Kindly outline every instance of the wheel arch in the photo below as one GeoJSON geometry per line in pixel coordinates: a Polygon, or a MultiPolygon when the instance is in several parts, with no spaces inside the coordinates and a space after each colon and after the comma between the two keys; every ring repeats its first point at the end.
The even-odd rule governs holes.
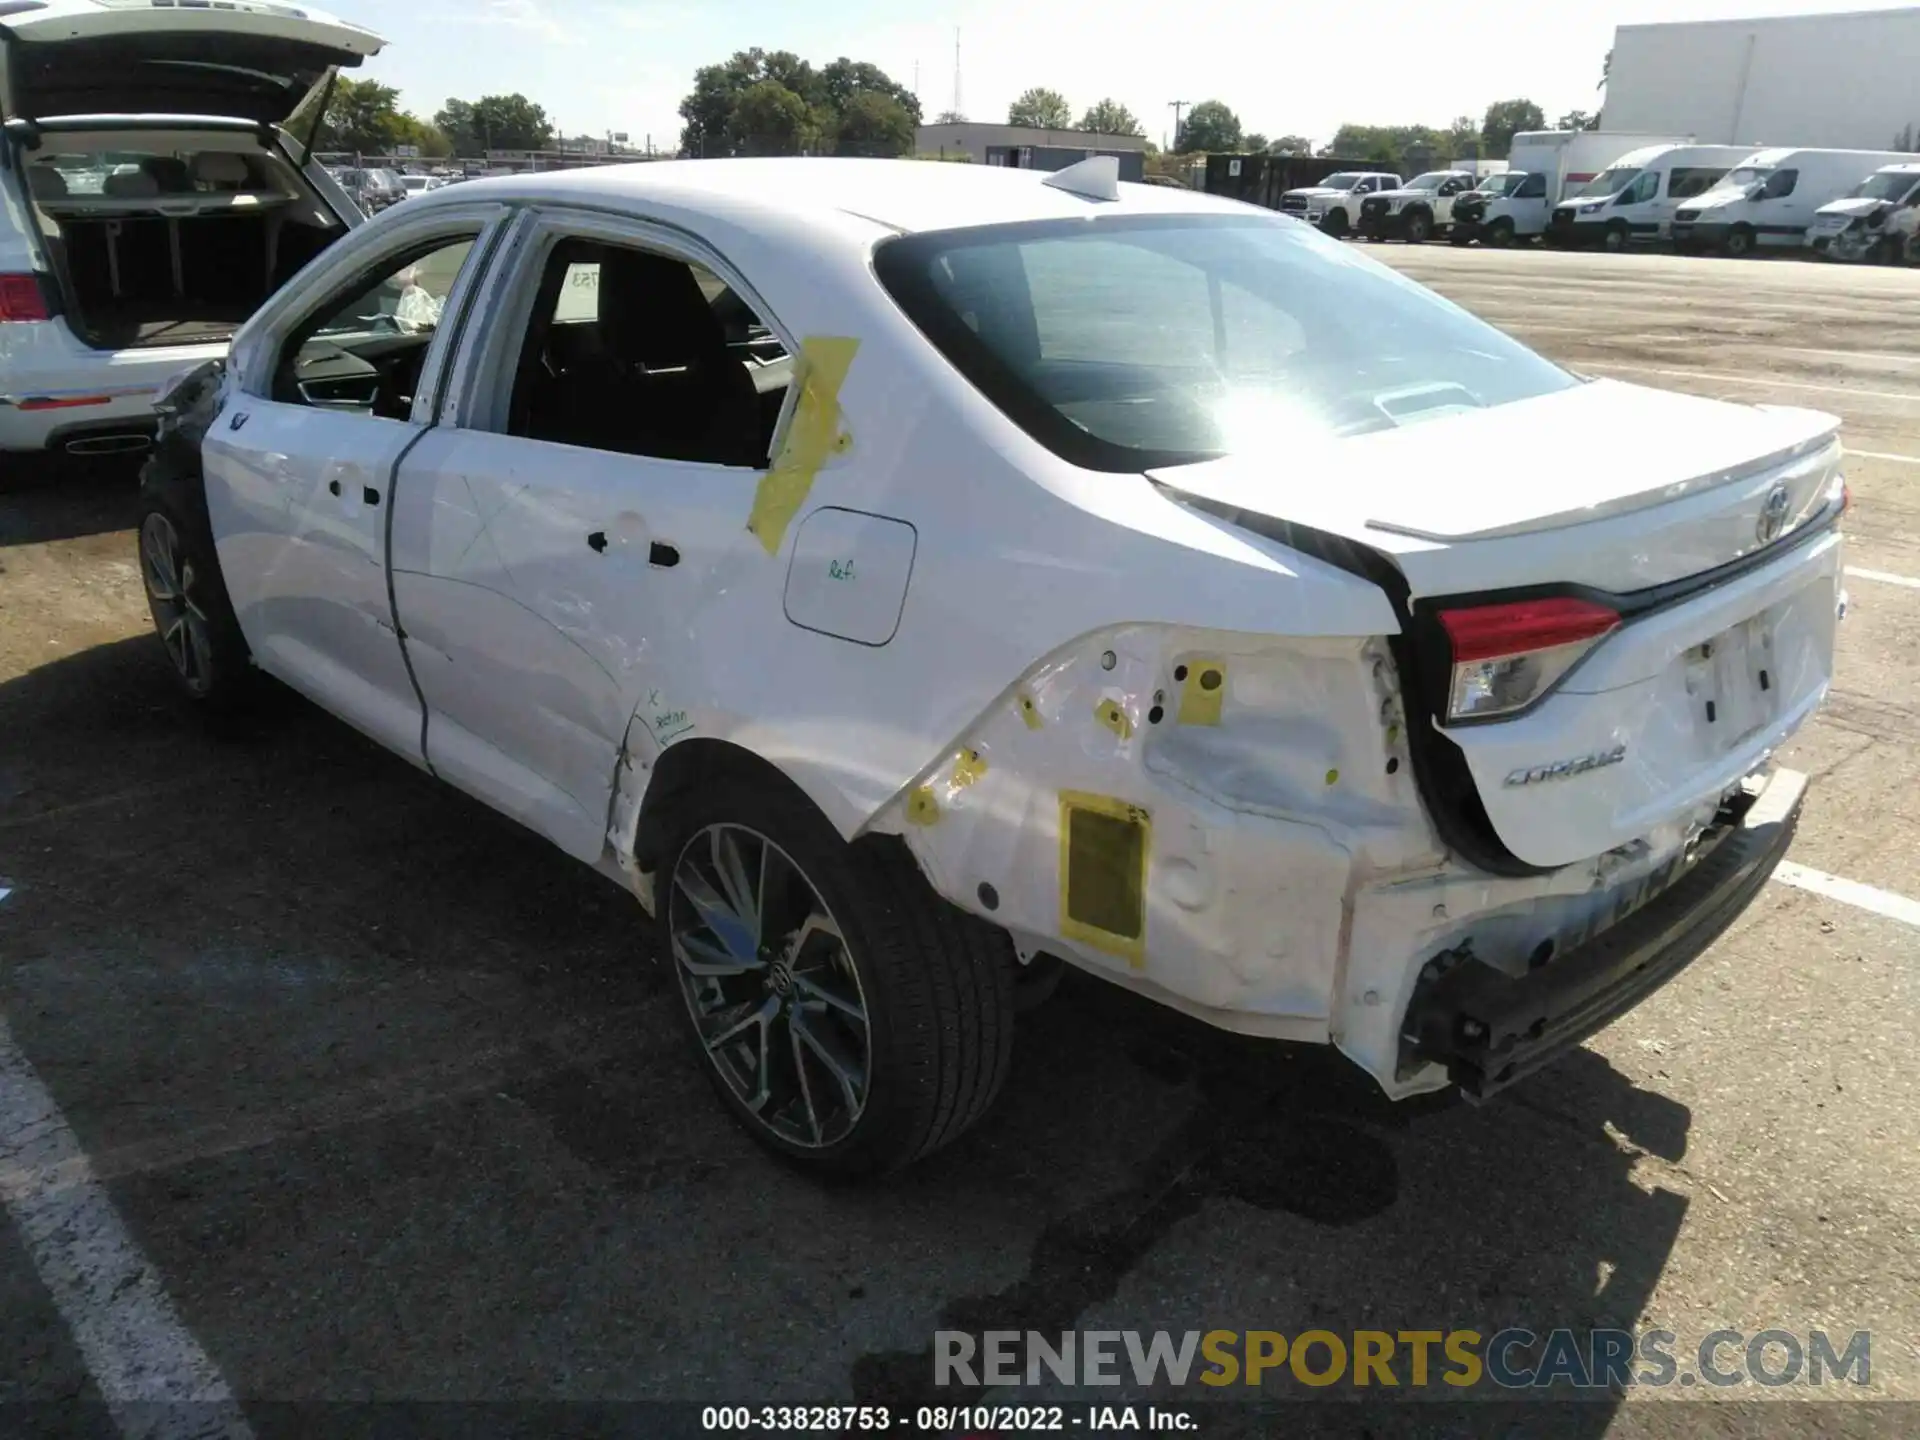
{"type": "Polygon", "coordinates": [[[736,776],[781,791],[814,811],[825,825],[844,837],[852,836],[868,817],[832,783],[808,772],[805,766],[786,767],[734,741],[708,736],[690,736],[661,749],[649,762],[635,758],[630,747],[622,756],[615,786],[609,837],[614,859],[650,913],[655,911],[654,879],[670,842],[677,805],[687,796],[725,776],[736,776]]]}

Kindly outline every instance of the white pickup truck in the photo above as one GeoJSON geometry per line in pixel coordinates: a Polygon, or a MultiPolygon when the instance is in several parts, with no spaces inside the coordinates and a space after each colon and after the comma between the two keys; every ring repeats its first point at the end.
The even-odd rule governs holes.
{"type": "Polygon", "coordinates": [[[1369,241],[1400,237],[1409,243],[1421,243],[1450,227],[1454,202],[1476,185],[1474,174],[1465,170],[1440,170],[1419,175],[1402,189],[1386,191],[1370,196],[1361,203],[1357,232],[1369,241]]]}
{"type": "Polygon", "coordinates": [[[1329,175],[1317,185],[1289,190],[1281,197],[1280,211],[1311,223],[1329,235],[1340,236],[1352,229],[1357,219],[1358,208],[1367,196],[1400,189],[1404,182],[1402,176],[1381,172],[1352,171],[1329,175]]]}

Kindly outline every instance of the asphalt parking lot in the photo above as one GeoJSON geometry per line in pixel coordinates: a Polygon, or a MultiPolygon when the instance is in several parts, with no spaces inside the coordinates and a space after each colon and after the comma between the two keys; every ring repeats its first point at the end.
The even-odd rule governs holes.
{"type": "MultiPolygon", "coordinates": [[[[1913,1412],[1832,1400],[1920,1398],[1920,927],[1833,895],[1776,882],[1707,957],[1584,1050],[1485,1108],[1381,1102],[1345,1061],[1217,1036],[1078,977],[1024,1025],[1012,1077],[996,1114],[951,1150],[883,1189],[825,1189],[784,1172],[728,1122],[684,1048],[677,1002],[632,902],[606,881],[296,701],[249,734],[210,736],[172,701],[135,570],[131,482],[111,472],[0,489],[0,889],[0,1029],[65,1119],[22,1120],[16,1067],[13,1131],[0,1139],[0,1407],[114,1394],[88,1310],[134,1286],[171,1337],[119,1336],[120,1355],[185,1340],[267,1434],[279,1401],[915,1401],[927,1398],[935,1329],[1667,1328],[1686,1346],[1714,1329],[1873,1332],[1869,1387],[1650,1391],[1529,1411],[1518,1434],[1693,1434],[1708,1422],[1689,1402],[1801,1399],[1820,1409],[1724,1411],[1716,1433],[1911,1434],[1913,1412]],[[46,1274],[48,1230],[98,1223],[113,1231],[70,1273],[46,1274]],[[63,1209],[90,1169],[111,1211],[63,1209]],[[46,1148],[56,1127],[87,1157],[46,1148]]],[[[1744,400],[1813,406],[1843,415],[1853,458],[1849,615],[1832,702],[1782,759],[1816,778],[1793,862],[1888,897],[1920,897],[1920,272],[1804,264],[1380,246],[1374,253],[1579,370],[1744,400]]],[[[1551,484],[1553,452],[1484,455],[1521,484],[1551,484]]],[[[1445,1428],[1437,1406],[1368,1418],[1373,1434],[1445,1428]]],[[[1657,435],[1566,435],[1632,463],[1657,435]]],[[[1206,1433],[1267,1433],[1275,1418],[1235,1409],[1206,1433]]]]}

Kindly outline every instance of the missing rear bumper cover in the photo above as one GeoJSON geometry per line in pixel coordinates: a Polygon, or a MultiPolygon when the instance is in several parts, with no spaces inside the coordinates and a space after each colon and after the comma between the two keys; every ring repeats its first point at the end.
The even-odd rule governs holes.
{"type": "Polygon", "coordinates": [[[1418,1059],[1442,1064],[1468,1100],[1483,1100],[1537,1070],[1626,1012],[1692,962],[1738,917],[1772,873],[1792,841],[1806,784],[1805,776],[1782,769],[1759,790],[1738,792],[1715,819],[1722,836],[1682,879],[1616,925],[1524,976],[1512,976],[1476,958],[1447,969],[1416,992],[1404,1030],[1418,1059]]]}

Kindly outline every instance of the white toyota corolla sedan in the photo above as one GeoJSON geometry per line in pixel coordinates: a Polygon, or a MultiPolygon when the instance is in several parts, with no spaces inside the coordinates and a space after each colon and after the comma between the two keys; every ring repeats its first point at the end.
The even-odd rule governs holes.
{"type": "Polygon", "coordinates": [[[1841,450],[1829,415],[1687,397],[1568,373],[1415,283],[1291,219],[1181,190],[1116,184],[1110,160],[1042,173],[878,160],[671,162],[475,183],[420,195],[337,243],[245,325],[228,359],[175,380],[143,489],[140,551],[155,622],[187,695],[210,710],[240,703],[262,671],[624,885],[661,924],[697,1051],[726,1103],[765,1145],[819,1169],[886,1170],[950,1142],[988,1109],[1007,1071],[1014,1015],[1069,963],[1230,1031],[1337,1046],[1395,1098],[1452,1085],[1480,1099],[1540,1067],[1672,978],[1745,908],[1790,843],[1805,779],[1768,763],[1827,693],[1841,593],[1841,450]]]}

